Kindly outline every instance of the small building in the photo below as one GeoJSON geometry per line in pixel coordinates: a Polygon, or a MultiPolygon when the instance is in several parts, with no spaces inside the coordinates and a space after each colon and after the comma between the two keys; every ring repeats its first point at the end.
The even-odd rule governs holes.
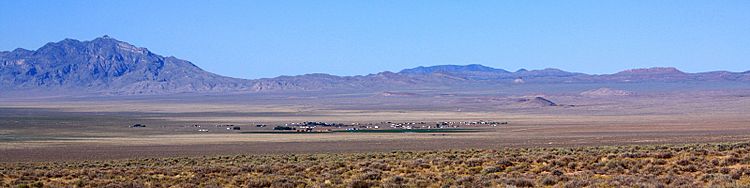
{"type": "Polygon", "coordinates": [[[273,128],[275,129],[273,130],[296,130],[296,129],[291,127],[285,126],[277,126],[273,128]]]}
{"type": "Polygon", "coordinates": [[[146,125],[142,124],[135,124],[130,126],[131,128],[135,128],[146,127],[146,125]]]}

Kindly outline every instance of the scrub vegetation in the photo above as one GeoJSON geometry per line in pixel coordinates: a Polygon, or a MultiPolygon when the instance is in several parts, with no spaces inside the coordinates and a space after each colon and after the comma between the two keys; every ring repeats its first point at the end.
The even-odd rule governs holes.
{"type": "Polygon", "coordinates": [[[644,145],[554,148],[536,147],[514,148],[499,148],[495,150],[476,150],[403,151],[372,153],[254,155],[232,155],[199,157],[153,158],[105,161],[86,161],[0,164],[1,187],[171,187],[345,187],[577,187],[746,187],[750,186],[750,143],[723,143],[718,144],[664,145],[644,145]]]}

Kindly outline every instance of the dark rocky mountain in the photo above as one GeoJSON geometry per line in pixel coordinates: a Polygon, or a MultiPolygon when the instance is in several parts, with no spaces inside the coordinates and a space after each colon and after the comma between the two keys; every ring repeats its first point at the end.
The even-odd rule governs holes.
{"type": "Polygon", "coordinates": [[[244,80],[226,77],[207,72],[187,61],[171,57],[165,57],[155,54],[144,48],[137,47],[127,43],[105,36],[91,41],[81,41],[68,39],[55,43],[49,43],[35,51],[20,49],[0,54],[0,87],[18,90],[33,89],[54,89],[58,91],[83,92],[102,92],[116,94],[150,94],[192,92],[221,92],[249,88],[251,84],[244,80]]]}
{"type": "Polygon", "coordinates": [[[483,88],[502,88],[510,84],[565,83],[600,83],[669,82],[711,81],[722,81],[737,82],[750,81],[750,71],[739,73],[720,71],[700,73],[686,73],[674,68],[660,68],[634,69],[606,75],[592,75],[568,72],[557,69],[529,70],[523,69],[513,72],[476,64],[466,65],[443,65],[406,69],[396,73],[388,72],[357,76],[338,76],[326,74],[311,74],[251,80],[233,78],[217,75],[203,70],[191,63],[174,57],[166,57],[155,54],[145,48],[137,47],[110,37],[106,36],[89,41],[81,41],[69,39],[54,43],[49,43],[34,51],[22,49],[0,52],[0,88],[6,91],[11,91],[23,94],[28,92],[61,94],[68,93],[106,94],[117,95],[219,92],[289,92],[312,91],[393,91],[408,89],[452,89],[472,87],[483,88]]]}

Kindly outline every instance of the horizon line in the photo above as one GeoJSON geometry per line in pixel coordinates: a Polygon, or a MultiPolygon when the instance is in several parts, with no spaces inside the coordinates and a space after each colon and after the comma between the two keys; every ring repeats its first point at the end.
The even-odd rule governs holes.
{"type": "MultiPolygon", "coordinates": [[[[660,66],[644,67],[624,69],[616,72],[608,73],[603,73],[573,72],[561,68],[553,67],[548,67],[540,69],[534,69],[520,68],[514,72],[507,69],[484,65],[480,63],[460,64],[442,64],[424,65],[408,68],[402,68],[397,71],[392,71],[384,70],[364,74],[344,75],[340,75],[332,73],[318,72],[314,72],[299,74],[281,74],[276,76],[270,77],[247,78],[228,76],[206,70],[205,69],[194,64],[193,61],[184,59],[171,55],[163,55],[152,52],[153,54],[164,57],[172,57],[190,62],[192,64],[202,70],[225,77],[240,79],[250,80],[269,79],[281,77],[290,77],[320,74],[341,77],[352,77],[372,75],[384,73],[398,73],[402,71],[410,69],[435,67],[442,66],[457,66],[462,67],[479,65],[480,66],[505,71],[511,73],[516,73],[520,71],[532,71],[555,70],[564,71],[564,72],[590,75],[594,76],[599,75],[610,75],[629,71],[642,70],[665,69],[673,69],[679,72],[690,74],[695,74],[717,72],[742,73],[750,72],[750,70],[745,70],[733,71],[721,69],[698,72],[686,72],[675,66],[660,66]]],[[[89,40],[83,40],[67,37],[56,42],[48,42],[34,50],[27,49],[19,47],[9,51],[0,51],[0,53],[11,53],[18,50],[36,51],[47,45],[54,43],[59,43],[68,40],[73,40],[79,42],[91,42],[95,40],[102,39],[114,40],[115,41],[125,43],[136,47],[145,49],[151,52],[147,47],[143,47],[132,44],[130,42],[119,40],[106,34],[105,35],[89,40]]]]}

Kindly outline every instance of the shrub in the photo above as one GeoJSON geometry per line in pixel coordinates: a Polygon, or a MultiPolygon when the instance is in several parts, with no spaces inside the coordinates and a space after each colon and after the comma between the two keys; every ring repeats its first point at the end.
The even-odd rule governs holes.
{"type": "Polygon", "coordinates": [[[541,184],[547,186],[551,186],[557,184],[557,179],[554,177],[549,176],[545,176],[543,179],[542,177],[541,184]]]}
{"type": "Polygon", "coordinates": [[[660,159],[668,159],[673,157],[673,154],[670,152],[661,152],[663,153],[658,153],[653,157],[660,159]]]}
{"type": "Polygon", "coordinates": [[[375,185],[371,182],[364,180],[353,180],[350,185],[349,187],[354,188],[368,188],[373,186],[375,185]]]}
{"type": "Polygon", "coordinates": [[[483,174],[494,173],[501,172],[505,169],[497,166],[492,166],[494,167],[485,167],[482,171],[483,174]]]}

